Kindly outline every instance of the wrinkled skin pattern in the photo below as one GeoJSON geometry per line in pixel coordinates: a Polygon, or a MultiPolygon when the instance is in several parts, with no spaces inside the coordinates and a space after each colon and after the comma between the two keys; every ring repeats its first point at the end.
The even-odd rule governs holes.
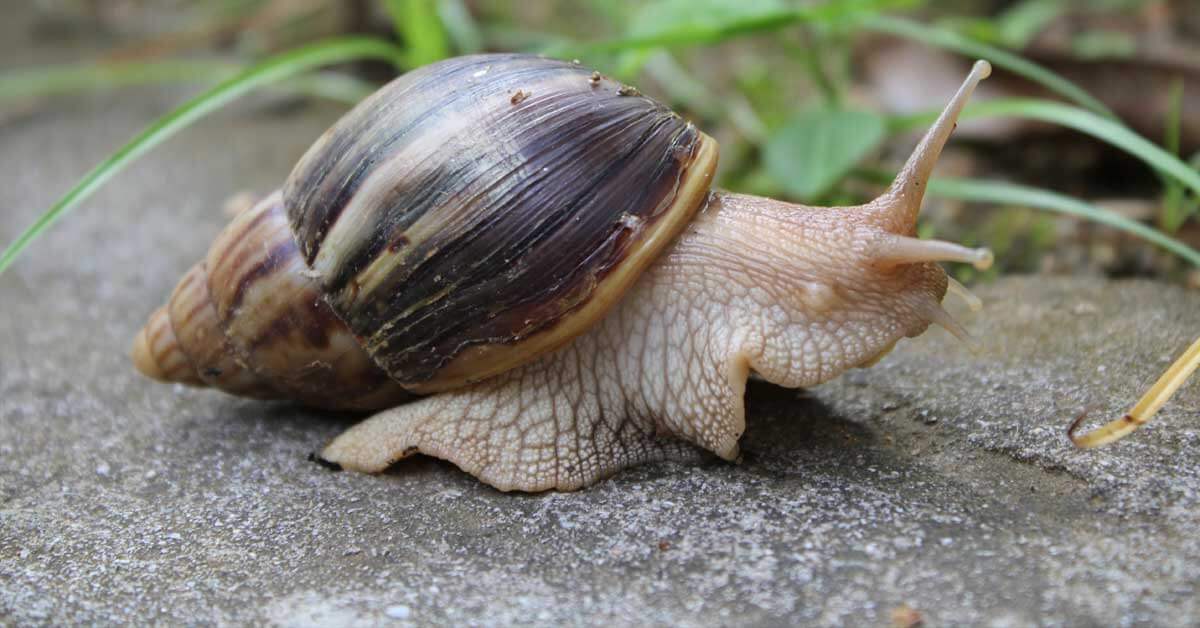
{"type": "Polygon", "coordinates": [[[705,449],[727,460],[736,460],[745,422],[743,396],[750,371],[786,388],[816,385],[885,354],[899,339],[923,333],[946,290],[945,273],[934,263],[883,265],[874,262],[891,231],[903,230],[888,212],[871,208],[813,208],[715,191],[707,207],[670,249],[596,327],[540,360],[481,383],[386,410],[349,430],[326,448],[322,457],[349,469],[374,473],[415,452],[445,459],[501,490],[568,490],[586,486],[631,465],[649,461],[697,459],[705,449]]]}

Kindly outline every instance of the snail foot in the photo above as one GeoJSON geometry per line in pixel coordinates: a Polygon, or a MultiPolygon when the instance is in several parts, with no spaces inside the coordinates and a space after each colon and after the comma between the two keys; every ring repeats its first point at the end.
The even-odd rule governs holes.
{"type": "Polygon", "coordinates": [[[642,463],[671,460],[695,462],[704,459],[700,449],[647,428],[642,421],[586,401],[577,404],[564,399],[563,391],[544,382],[530,382],[531,378],[503,377],[471,387],[427,398],[380,412],[342,433],[321,452],[318,458],[349,470],[377,474],[402,459],[418,453],[444,459],[501,491],[573,490],[588,486],[625,468],[642,463]]]}

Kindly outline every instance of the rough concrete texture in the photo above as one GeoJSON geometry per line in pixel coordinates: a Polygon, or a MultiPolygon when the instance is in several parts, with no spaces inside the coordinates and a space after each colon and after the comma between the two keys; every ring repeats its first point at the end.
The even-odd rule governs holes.
{"type": "MultiPolygon", "coordinates": [[[[751,385],[743,462],[639,467],[583,492],[534,495],[500,494],[447,464],[427,459],[404,462],[382,477],[328,472],[305,457],[354,420],[286,405],[237,400],[216,393],[154,384],[135,375],[126,353],[134,332],[222,225],[221,202],[236,190],[267,191],[338,112],[333,106],[280,107],[261,102],[225,111],[171,142],[116,180],[37,245],[0,283],[0,615],[13,624],[276,622],[289,625],[420,624],[881,624],[905,604],[934,625],[1193,624],[1200,621],[1200,476],[1200,389],[1188,387],[1150,426],[1116,446],[1091,453],[1073,450],[1062,433],[1072,416],[1087,405],[1104,417],[1121,413],[1199,331],[1200,296],[1160,283],[1014,277],[981,289],[988,308],[976,315],[951,305],[984,347],[974,356],[939,329],[904,343],[882,363],[808,392],[751,385]]],[[[89,167],[183,94],[131,90],[119,96],[76,99],[0,126],[0,239],[8,241],[89,167]]]]}

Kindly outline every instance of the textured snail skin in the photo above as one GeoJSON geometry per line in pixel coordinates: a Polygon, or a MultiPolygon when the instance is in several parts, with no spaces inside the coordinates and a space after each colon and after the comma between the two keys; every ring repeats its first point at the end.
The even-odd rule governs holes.
{"type": "MultiPolygon", "coordinates": [[[[496,343],[503,351],[476,357],[473,369],[486,369],[496,355],[506,369],[481,381],[459,380],[454,388],[411,401],[412,395],[462,356],[428,362],[437,373],[395,382],[396,365],[378,357],[386,345],[353,330],[365,320],[385,335],[392,329],[384,319],[356,301],[354,281],[375,259],[352,247],[351,262],[320,262],[338,228],[305,230],[307,201],[287,199],[301,187],[318,197],[341,198],[342,183],[323,191],[321,180],[354,181],[359,165],[345,169],[325,159],[313,160],[357,124],[332,129],[299,165],[285,188],[236,218],[135,340],[134,361],[140,371],[156,379],[216,387],[252,396],[293,398],[328,407],[387,408],[333,440],[321,457],[347,469],[375,473],[416,452],[443,458],[501,490],[567,490],[587,486],[629,465],[655,460],[696,458],[706,451],[734,460],[745,425],[743,394],[750,373],[786,387],[812,386],[878,360],[902,338],[919,335],[933,322],[961,336],[965,333],[940,306],[949,281],[936,261],[990,262],[990,252],[913,238],[926,182],[965,102],[990,67],[980,62],[882,197],[860,207],[816,208],[716,190],[705,195],[716,147],[668,114],[660,119],[673,129],[649,163],[665,166],[669,202],[654,185],[628,190],[628,197],[653,201],[634,212],[600,203],[598,225],[566,239],[571,259],[586,245],[616,265],[592,274],[547,274],[557,279],[527,295],[554,295],[532,320],[533,335],[514,334],[512,324],[470,350],[496,343]],[[532,348],[519,366],[511,363],[512,348],[532,348]]],[[[460,231],[436,231],[419,242],[436,244],[415,260],[433,257],[443,248],[472,250],[460,231]]],[[[399,255],[382,269],[408,273],[403,257],[408,243],[389,227],[377,231],[400,247],[369,245],[399,255]]],[[[442,291],[426,292],[413,302],[398,289],[393,294],[402,319],[413,308],[441,304],[442,291]]],[[[478,311],[434,308],[416,323],[461,332],[446,312],[474,316],[478,311]]],[[[545,234],[503,214],[489,227],[507,233],[545,234]]],[[[598,83],[568,64],[520,57],[516,67],[566,67],[575,79],[598,83]]],[[[507,104],[517,108],[534,98],[523,90],[507,104]]],[[[319,202],[311,211],[331,211],[337,200],[319,202]]],[[[407,202],[389,208],[402,223],[407,202]]],[[[488,249],[449,259],[467,262],[488,249]]],[[[660,116],[659,106],[642,104],[651,116],[660,116]]],[[[440,226],[447,218],[426,212],[440,226]]],[[[535,258],[554,265],[543,251],[535,258]]]]}
{"type": "Polygon", "coordinates": [[[647,461],[695,459],[701,447],[731,461],[738,456],[738,440],[745,428],[743,394],[751,370],[770,382],[789,387],[816,385],[881,355],[901,338],[924,332],[946,289],[946,274],[935,264],[913,264],[882,270],[869,263],[875,242],[885,241],[890,214],[795,206],[759,198],[719,192],[672,248],[601,323],[568,346],[536,362],[473,387],[443,393],[380,413],[337,438],[321,456],[355,471],[378,472],[404,456],[418,452],[446,459],[501,490],[573,489],[591,484],[626,466],[647,461]]]}

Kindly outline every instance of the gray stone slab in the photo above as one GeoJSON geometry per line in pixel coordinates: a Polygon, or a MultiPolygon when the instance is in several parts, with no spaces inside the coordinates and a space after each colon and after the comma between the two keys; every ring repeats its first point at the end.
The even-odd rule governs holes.
{"type": "MultiPolygon", "coordinates": [[[[443,462],[409,460],[382,477],[330,473],[305,457],[354,420],[277,403],[259,403],[150,382],[135,375],[126,355],[133,333],[224,223],[219,204],[234,190],[268,191],[338,112],[335,107],[255,107],[226,111],[171,142],[115,181],[41,242],[0,283],[0,616],[13,623],[277,623],[297,625],[412,624],[880,624],[903,604],[919,611],[930,625],[1199,623],[1200,536],[1197,527],[1200,396],[1192,385],[1155,422],[1120,445],[1094,452],[1075,451],[1063,436],[1064,425],[1085,405],[1104,416],[1120,414],[1200,330],[1200,296],[1160,283],[1038,277],[1005,279],[980,291],[988,305],[979,315],[952,308],[981,341],[975,356],[939,329],[904,343],[881,364],[807,392],[751,385],[743,462],[640,467],[583,492],[539,495],[500,494],[443,462]]],[[[64,101],[0,130],[0,239],[8,241],[83,172],[182,94],[134,90],[120,95],[64,101]]]]}

